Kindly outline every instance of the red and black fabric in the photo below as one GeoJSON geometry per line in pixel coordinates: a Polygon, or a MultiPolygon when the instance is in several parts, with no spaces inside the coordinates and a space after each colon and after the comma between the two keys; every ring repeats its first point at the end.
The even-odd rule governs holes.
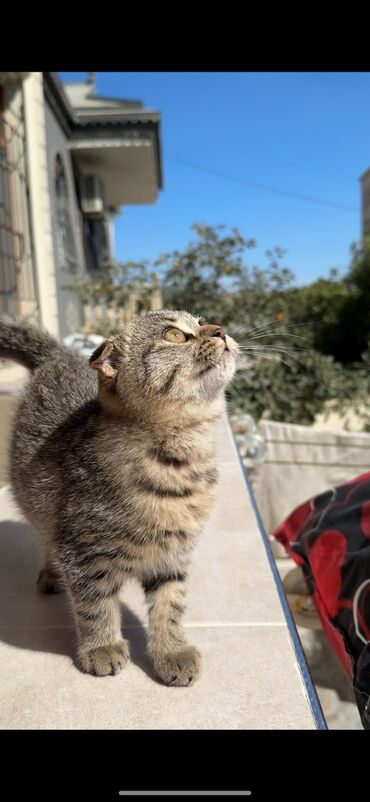
{"type": "Polygon", "coordinates": [[[364,729],[370,729],[370,471],[344,484],[318,495],[296,508],[280,525],[273,534],[278,541],[283,544],[289,556],[301,567],[316,609],[328,638],[353,684],[356,699],[364,729]]]}

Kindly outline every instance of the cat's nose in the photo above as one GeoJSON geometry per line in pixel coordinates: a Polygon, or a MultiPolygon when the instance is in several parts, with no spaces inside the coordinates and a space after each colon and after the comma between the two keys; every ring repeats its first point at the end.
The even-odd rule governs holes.
{"type": "Polygon", "coordinates": [[[219,337],[225,341],[226,337],[225,330],[221,327],[216,327],[210,336],[219,337]]]}
{"type": "Polygon", "coordinates": [[[200,327],[199,335],[207,337],[214,337],[212,336],[218,337],[222,339],[226,342],[226,337],[225,330],[220,326],[213,324],[206,324],[200,327]]]}

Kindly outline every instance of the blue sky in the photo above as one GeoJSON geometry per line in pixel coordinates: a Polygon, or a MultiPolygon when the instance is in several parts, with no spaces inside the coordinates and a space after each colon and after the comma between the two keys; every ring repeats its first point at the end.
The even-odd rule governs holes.
{"type": "MultiPolygon", "coordinates": [[[[359,176],[370,166],[370,73],[98,73],[96,77],[98,94],[143,100],[145,106],[161,112],[164,187],[155,205],[125,207],[116,224],[116,256],[122,260],[154,259],[159,253],[184,248],[191,237],[191,225],[196,222],[211,224],[223,223],[238,226],[246,237],[257,240],[257,248],[248,254],[248,260],[263,267],[266,262],[265,251],[277,245],[287,250],[283,263],[295,273],[297,283],[304,284],[327,274],[332,266],[344,271],[348,265],[350,244],[361,236],[359,176]],[[241,179],[348,207],[355,210],[332,208],[255,188],[182,165],[171,159],[178,159],[241,179]]],[[[61,73],[63,81],[84,80],[87,73],[61,73]]]]}

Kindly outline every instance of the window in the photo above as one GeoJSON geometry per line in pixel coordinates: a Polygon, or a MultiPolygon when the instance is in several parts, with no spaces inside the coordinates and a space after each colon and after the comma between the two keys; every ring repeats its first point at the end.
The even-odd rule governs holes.
{"type": "Polygon", "coordinates": [[[0,313],[15,316],[20,315],[37,321],[37,297],[33,258],[29,205],[28,178],[26,166],[26,136],[25,132],[22,83],[10,83],[5,87],[0,84],[0,313]]]}
{"type": "Polygon", "coordinates": [[[108,226],[107,222],[105,218],[95,218],[84,216],[83,227],[85,254],[87,270],[91,273],[98,273],[110,264],[110,250],[108,226]]]}

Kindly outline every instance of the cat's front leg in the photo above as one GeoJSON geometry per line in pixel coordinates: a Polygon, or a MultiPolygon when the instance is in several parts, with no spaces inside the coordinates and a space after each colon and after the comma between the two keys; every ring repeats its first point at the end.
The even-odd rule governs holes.
{"type": "Polygon", "coordinates": [[[118,594],[122,581],[113,580],[100,571],[95,577],[91,576],[83,579],[80,583],[74,579],[65,582],[73,605],[78,634],[77,664],[84,672],[99,676],[112,675],[119,673],[129,660],[129,649],[128,642],[122,638],[120,607],[118,594]]]}
{"type": "Polygon", "coordinates": [[[198,651],[186,643],[182,622],[184,612],[185,590],[185,575],[163,575],[154,576],[142,582],[149,607],[149,626],[148,649],[153,662],[154,671],[161,680],[168,685],[187,686],[193,684],[200,672],[201,659],[198,651]]]}

